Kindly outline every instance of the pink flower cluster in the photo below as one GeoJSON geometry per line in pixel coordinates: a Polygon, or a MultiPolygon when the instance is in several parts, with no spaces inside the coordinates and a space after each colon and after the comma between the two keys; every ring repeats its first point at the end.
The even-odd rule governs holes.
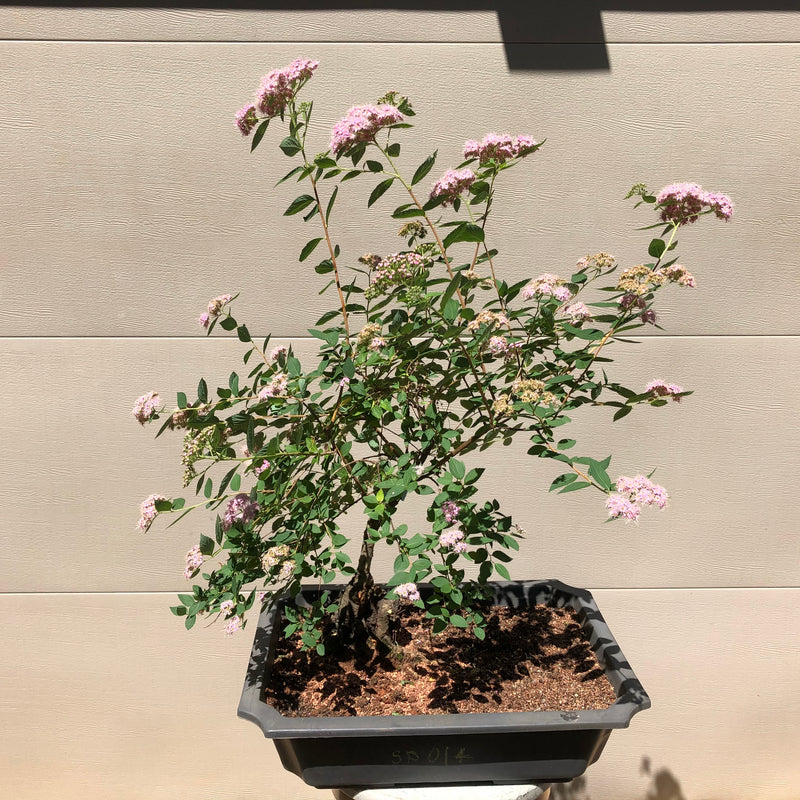
{"type": "Polygon", "coordinates": [[[223,615],[227,617],[231,615],[235,608],[235,604],[234,601],[229,599],[221,602],[219,610],[223,615]]]}
{"type": "Polygon", "coordinates": [[[442,505],[442,511],[446,521],[451,524],[457,519],[461,511],[461,507],[453,501],[445,501],[442,505]]]}
{"type": "Polygon", "coordinates": [[[681,225],[695,222],[700,214],[707,210],[712,210],[719,219],[730,220],[733,210],[730,198],[721,193],[711,193],[703,191],[699,185],[691,183],[676,183],[665,187],[658,192],[656,199],[659,206],[661,219],[666,222],[674,221],[681,225]]]}
{"type": "Polygon", "coordinates": [[[238,615],[229,619],[224,627],[224,633],[227,635],[232,635],[236,632],[242,629],[243,623],[242,619],[238,615]]]}
{"type": "Polygon", "coordinates": [[[269,359],[273,361],[276,361],[287,354],[287,348],[284,346],[276,346],[270,353],[269,359]]]}
{"type": "Polygon", "coordinates": [[[269,469],[271,465],[269,461],[265,460],[258,466],[253,469],[257,477],[261,477],[262,474],[269,469]]]}
{"type": "Polygon", "coordinates": [[[449,170],[436,183],[430,193],[430,199],[441,197],[445,198],[442,204],[444,206],[453,204],[456,198],[469,189],[476,179],[476,177],[472,170],[466,168],[461,170],[449,170]]]}
{"type": "Polygon", "coordinates": [[[461,554],[467,550],[467,544],[463,541],[464,537],[463,531],[456,527],[447,530],[442,533],[439,538],[439,542],[440,546],[450,548],[455,552],[461,554]]]}
{"type": "Polygon", "coordinates": [[[218,317],[224,306],[231,302],[233,296],[229,294],[225,294],[212,299],[208,304],[207,313],[202,314],[199,319],[199,324],[204,328],[208,328],[212,319],[218,317]]]}
{"type": "Polygon", "coordinates": [[[515,157],[522,157],[534,151],[538,146],[537,142],[527,135],[523,135],[513,138],[508,134],[500,135],[491,132],[480,142],[472,140],[466,142],[464,146],[464,158],[478,158],[480,164],[484,165],[492,160],[501,164],[515,157]]]}
{"type": "Polygon", "coordinates": [[[286,395],[288,391],[288,378],[286,374],[280,373],[274,377],[270,383],[261,389],[258,395],[258,399],[262,401],[275,397],[286,395]]]}
{"type": "Polygon", "coordinates": [[[258,504],[251,500],[248,494],[240,493],[233,497],[228,503],[225,510],[222,521],[223,529],[227,531],[236,523],[240,522],[246,524],[253,521],[257,516],[259,509],[258,504]]]}
{"type": "Polygon", "coordinates": [[[569,317],[571,322],[574,323],[592,319],[592,314],[586,305],[581,302],[577,302],[566,307],[563,312],[565,316],[569,317]]]}
{"type": "Polygon", "coordinates": [[[652,394],[657,397],[672,397],[675,402],[680,402],[680,394],[686,390],[678,384],[668,384],[661,380],[653,380],[646,387],[646,392],[652,394]]]}
{"type": "Polygon", "coordinates": [[[623,518],[629,520],[636,521],[641,513],[641,505],[650,506],[654,505],[661,509],[665,507],[668,499],[668,495],[664,487],[652,483],[646,476],[640,475],[631,478],[622,476],[617,480],[615,488],[619,494],[610,494],[605,504],[611,518],[623,518]]]}
{"type": "Polygon", "coordinates": [[[525,299],[531,299],[535,297],[546,297],[551,296],[562,302],[568,302],[572,297],[572,292],[564,285],[565,281],[558,276],[550,273],[545,273],[536,278],[533,282],[524,288],[521,295],[525,299]]]}
{"type": "Polygon", "coordinates": [[[393,254],[379,261],[372,274],[371,285],[375,290],[384,291],[389,287],[406,283],[414,277],[425,264],[425,259],[416,252],[406,252],[393,254]]]}
{"type": "Polygon", "coordinates": [[[337,123],[332,132],[330,147],[335,155],[339,156],[348,152],[358,144],[364,142],[372,141],[379,130],[384,127],[401,122],[404,118],[402,113],[395,106],[384,104],[379,106],[356,106],[350,109],[344,119],[337,123]]]}
{"type": "Polygon", "coordinates": [[[137,524],[138,528],[144,532],[148,530],[155,518],[159,513],[156,507],[156,502],[167,501],[167,498],[162,495],[154,494],[148,497],[141,505],[141,517],[137,524]]]}
{"type": "Polygon", "coordinates": [[[204,562],[204,557],[200,550],[199,545],[195,545],[186,553],[186,567],[184,573],[185,578],[188,580],[193,577],[204,562]]]}
{"type": "Polygon", "coordinates": [[[420,600],[420,594],[417,586],[413,583],[406,583],[398,585],[395,589],[396,596],[409,602],[414,602],[420,600]]]}
{"type": "Polygon", "coordinates": [[[694,276],[684,267],[678,264],[674,264],[659,271],[663,273],[670,282],[677,283],[682,286],[694,288],[696,284],[694,276]]]}
{"type": "Polygon", "coordinates": [[[133,416],[143,425],[155,416],[161,403],[157,392],[149,392],[136,400],[132,412],[133,416]]]}
{"type": "Polygon", "coordinates": [[[273,70],[263,78],[256,95],[255,105],[249,103],[236,113],[236,125],[244,136],[249,135],[260,120],[256,113],[261,113],[264,119],[272,118],[282,113],[298,91],[300,82],[309,79],[318,66],[319,62],[306,59],[297,59],[285,68],[273,70]]]}

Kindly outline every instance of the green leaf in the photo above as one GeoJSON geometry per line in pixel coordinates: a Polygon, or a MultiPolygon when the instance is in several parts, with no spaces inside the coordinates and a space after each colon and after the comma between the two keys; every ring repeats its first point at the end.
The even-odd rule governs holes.
{"type": "Polygon", "coordinates": [[[355,366],[353,362],[350,358],[346,358],[342,365],[342,371],[345,376],[349,378],[353,378],[355,374],[355,366]]]}
{"type": "MultiPolygon", "coordinates": [[[[321,262],[315,267],[315,272],[318,274],[327,274],[334,271],[334,264],[330,259],[326,259],[321,262]]],[[[339,313],[338,311],[335,313],[339,313]]]]}
{"type": "Polygon", "coordinates": [[[393,178],[388,178],[377,185],[372,191],[367,203],[368,207],[374,204],[392,185],[395,179],[393,178]]]}
{"type": "Polygon", "coordinates": [[[299,261],[302,262],[307,259],[321,241],[322,241],[323,237],[319,237],[311,240],[304,246],[301,252],[299,257],[299,261]]]}
{"type": "Polygon", "coordinates": [[[295,198],[284,213],[284,216],[294,215],[298,213],[310,205],[310,204],[315,202],[315,198],[313,196],[305,194],[295,198]]]}
{"type": "Polygon", "coordinates": [[[449,283],[441,297],[440,310],[444,310],[448,302],[460,285],[462,279],[460,273],[456,273],[449,283]]]}
{"type": "Polygon", "coordinates": [[[287,360],[287,371],[290,377],[298,377],[301,372],[301,364],[295,357],[291,356],[287,360]]]}
{"type": "Polygon", "coordinates": [[[504,565],[495,562],[494,567],[494,571],[500,575],[500,576],[506,580],[511,580],[510,575],[507,569],[504,565]]]}
{"type": "Polygon", "coordinates": [[[459,614],[451,614],[449,618],[449,623],[458,628],[467,628],[468,624],[467,620],[459,614]]]}
{"type": "Polygon", "coordinates": [[[612,421],[616,421],[628,415],[632,411],[632,407],[627,405],[619,408],[615,413],[613,417],[612,421]]]}
{"type": "MultiPolygon", "coordinates": [[[[387,148],[387,153],[390,157],[395,158],[399,156],[400,154],[401,147],[399,143],[396,142],[391,144],[387,148]]],[[[400,127],[398,126],[391,126],[394,127],[400,127]]]]}
{"type": "Polygon", "coordinates": [[[237,328],[237,335],[240,341],[246,343],[251,341],[250,335],[246,326],[242,325],[237,328]]]}
{"type": "Polygon", "coordinates": [[[202,403],[208,403],[208,391],[207,384],[205,380],[201,378],[199,382],[197,392],[198,396],[198,400],[202,403]]]}
{"type": "Polygon", "coordinates": [[[296,166],[291,170],[282,178],[276,183],[276,186],[279,185],[295,175],[304,171],[304,166],[296,166]]]}
{"type": "Polygon", "coordinates": [[[601,339],[605,335],[602,330],[592,329],[586,329],[578,328],[566,322],[561,322],[562,326],[564,330],[578,338],[585,340],[593,341],[601,339]]]}
{"type": "Polygon", "coordinates": [[[591,484],[587,482],[583,481],[574,482],[563,488],[559,490],[559,493],[565,493],[574,491],[582,489],[591,486],[591,484]]]}
{"type": "Polygon", "coordinates": [[[261,141],[266,131],[270,121],[269,118],[259,124],[255,131],[251,143],[250,152],[254,151],[261,141]]]}
{"type": "Polygon", "coordinates": [[[239,473],[235,473],[230,482],[229,486],[232,491],[236,492],[240,489],[241,485],[241,476],[239,473]]]}
{"type": "Polygon", "coordinates": [[[327,169],[337,167],[337,162],[333,159],[329,157],[322,155],[317,155],[314,160],[314,164],[319,167],[327,169]]]}
{"type": "Polygon", "coordinates": [[[479,226],[471,222],[469,223],[461,223],[450,232],[443,242],[445,249],[451,245],[458,242],[483,242],[485,237],[483,229],[479,226]]]}
{"type": "Polygon", "coordinates": [[[420,182],[431,170],[435,163],[438,152],[438,149],[430,156],[418,167],[413,176],[411,181],[411,185],[414,185],[420,182]]]}
{"type": "Polygon", "coordinates": [[[204,555],[209,556],[213,554],[215,547],[215,543],[213,539],[201,534],[200,539],[199,546],[200,552],[204,555]]]}
{"type": "Polygon", "coordinates": [[[383,170],[383,166],[380,162],[373,160],[366,160],[365,164],[366,164],[367,168],[372,172],[380,172],[383,170]]]}
{"type": "Polygon", "coordinates": [[[285,138],[279,146],[286,156],[293,156],[302,150],[302,146],[296,138],[290,136],[285,138]]]}
{"type": "Polygon", "coordinates": [[[336,198],[338,194],[338,186],[336,186],[333,191],[331,195],[330,199],[326,208],[325,216],[325,220],[326,224],[328,223],[336,198]]]}
{"type": "Polygon", "coordinates": [[[473,632],[476,638],[482,641],[486,638],[486,632],[484,628],[476,626],[473,630],[473,632]]]}
{"type": "Polygon", "coordinates": [[[189,630],[193,627],[196,621],[196,617],[194,616],[187,616],[186,620],[185,621],[185,627],[188,631],[189,630]]]}
{"type": "Polygon", "coordinates": [[[233,318],[229,317],[225,317],[219,323],[223,330],[229,331],[234,330],[237,326],[236,322],[233,318]]]}
{"type": "Polygon", "coordinates": [[[179,510],[184,507],[186,502],[184,498],[172,498],[172,510],[179,510]]]}
{"type": "Polygon", "coordinates": [[[177,404],[180,409],[185,409],[188,404],[187,395],[183,392],[177,392],[177,404]]]}
{"type": "Polygon", "coordinates": [[[578,476],[576,473],[563,473],[553,480],[549,489],[551,491],[564,488],[565,487],[577,480],[578,476]]]}
{"type": "Polygon", "coordinates": [[[460,480],[464,478],[465,474],[465,467],[463,463],[454,458],[449,459],[448,467],[449,471],[456,479],[460,480]]]}
{"type": "Polygon", "coordinates": [[[659,259],[666,249],[666,243],[662,240],[658,238],[654,238],[650,243],[648,249],[648,253],[653,257],[659,259]]]}

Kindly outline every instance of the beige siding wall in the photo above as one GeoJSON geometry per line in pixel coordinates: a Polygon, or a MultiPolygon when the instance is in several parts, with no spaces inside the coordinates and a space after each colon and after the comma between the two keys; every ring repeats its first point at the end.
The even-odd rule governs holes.
{"type": "MultiPolygon", "coordinates": [[[[551,465],[528,463],[522,446],[486,453],[489,486],[530,534],[515,577],[554,577],[597,590],[598,603],[653,700],[653,708],[614,737],[577,797],[667,800],[670,776],[687,800],[790,800],[800,793],[800,551],[795,497],[800,448],[794,401],[800,388],[797,111],[800,11],[607,11],[572,28],[527,14],[515,27],[492,11],[264,11],[40,8],[0,7],[0,95],[2,262],[0,273],[0,400],[2,407],[0,614],[0,799],[324,798],[281,769],[271,744],[235,715],[250,636],[225,638],[218,626],[186,633],[166,609],[182,578],[182,555],[197,539],[201,517],[142,536],[134,530],[140,500],[153,491],[178,492],[179,440],[141,432],[129,414],[133,399],[152,387],[169,398],[204,374],[210,385],[226,381],[240,354],[238,342],[200,336],[195,320],[208,298],[225,291],[243,292],[238,305],[250,328],[313,354],[306,331],[324,307],[295,258],[306,234],[296,216],[284,224],[278,217],[293,193],[273,186],[283,164],[249,152],[230,122],[264,72],[301,54],[323,62],[313,82],[320,151],[327,145],[327,128],[350,106],[395,88],[411,94],[419,116],[404,148],[416,164],[437,136],[441,165],[458,161],[460,143],[495,128],[549,139],[545,149],[511,177],[495,223],[506,276],[515,279],[565,268],[587,252],[609,249],[625,264],[642,260],[644,219],[620,200],[632,183],[694,180],[734,196],[737,212],[730,225],[708,221],[682,232],[680,251],[700,286],[660,300],[660,330],[620,355],[619,375],[637,385],[660,376],[696,390],[683,404],[636,412],[610,429],[602,414],[575,423],[584,452],[601,457],[612,451],[620,473],[654,468],[673,494],[672,508],[635,526],[602,526],[602,510],[590,495],[548,496],[551,465]],[[560,42],[584,42],[608,61],[560,71],[530,65],[560,42]],[[501,35],[521,43],[510,59],[505,49],[501,35]]],[[[345,253],[388,249],[394,242],[392,226],[358,225],[366,188],[351,184],[352,196],[341,204],[337,233],[345,253]]],[[[558,54],[582,59],[580,46],[558,54]]]]}

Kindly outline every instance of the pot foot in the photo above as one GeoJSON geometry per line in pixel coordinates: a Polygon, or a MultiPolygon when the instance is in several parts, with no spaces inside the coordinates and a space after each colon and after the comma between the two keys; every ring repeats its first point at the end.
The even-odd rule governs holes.
{"type": "Polygon", "coordinates": [[[528,784],[526,785],[489,786],[453,786],[373,789],[354,787],[333,790],[335,800],[549,800],[550,788],[548,784],[542,785],[528,784]]]}

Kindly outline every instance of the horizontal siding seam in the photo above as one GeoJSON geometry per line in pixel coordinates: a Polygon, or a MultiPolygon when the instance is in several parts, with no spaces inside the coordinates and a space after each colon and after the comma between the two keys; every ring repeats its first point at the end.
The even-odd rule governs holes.
{"type": "MultiPolygon", "coordinates": [[[[714,587],[607,587],[593,586],[587,587],[590,591],[641,592],[694,592],[701,591],[705,592],[722,591],[800,591],[800,585],[794,586],[736,586],[714,587]]],[[[122,591],[118,592],[102,591],[86,591],[52,592],[42,591],[20,592],[0,592],[0,599],[6,598],[38,596],[43,597],[76,597],[80,596],[93,597],[105,596],[110,597],[162,596],[171,597],[178,593],[185,593],[189,590],[184,588],[171,591],[122,591]]]]}
{"type": "Polygon", "coordinates": [[[486,41],[460,40],[363,40],[317,39],[312,38],[299,40],[182,39],[68,39],[18,38],[20,39],[0,39],[0,44],[103,44],[122,45],[133,44],[214,45],[300,45],[315,44],[357,46],[408,45],[461,46],[571,46],[641,46],[645,47],[676,46],[759,46],[796,45],[800,44],[800,40],[738,40],[708,41],[659,41],[655,42],[627,41],[544,41],[506,42],[502,40],[486,41]]]}

